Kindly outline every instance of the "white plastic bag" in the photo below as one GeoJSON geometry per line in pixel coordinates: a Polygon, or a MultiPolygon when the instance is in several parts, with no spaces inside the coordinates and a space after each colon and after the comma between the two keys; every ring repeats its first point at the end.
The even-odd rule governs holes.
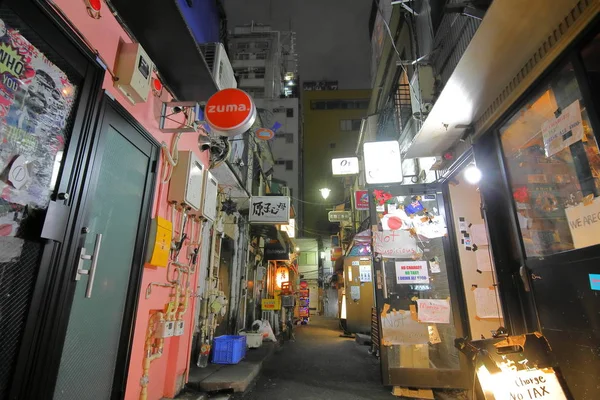
{"type": "Polygon", "coordinates": [[[253,330],[261,334],[262,334],[263,341],[269,341],[276,342],[276,338],[274,334],[270,324],[268,320],[257,320],[253,322],[252,327],[253,330]]]}

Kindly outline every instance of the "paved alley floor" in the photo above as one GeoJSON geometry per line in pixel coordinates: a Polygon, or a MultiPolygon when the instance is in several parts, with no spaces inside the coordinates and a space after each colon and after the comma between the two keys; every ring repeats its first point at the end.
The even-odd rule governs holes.
{"type": "Polygon", "coordinates": [[[309,325],[294,327],[296,341],[287,342],[265,362],[262,372],[255,385],[244,394],[235,395],[234,399],[255,400],[364,400],[379,399],[398,400],[399,398],[391,395],[390,390],[382,386],[378,359],[368,354],[368,346],[360,346],[352,339],[339,337],[338,320],[319,317],[312,317],[309,325]]]}

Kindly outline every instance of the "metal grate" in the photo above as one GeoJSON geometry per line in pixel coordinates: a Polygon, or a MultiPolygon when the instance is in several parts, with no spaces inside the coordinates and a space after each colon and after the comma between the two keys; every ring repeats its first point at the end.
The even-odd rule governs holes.
{"type": "Polygon", "coordinates": [[[0,262],[0,358],[4,367],[0,369],[0,398],[7,398],[14,369],[30,304],[38,269],[42,244],[13,237],[0,238],[0,254],[3,259],[20,248],[20,254],[11,261],[7,262],[0,262]]]}

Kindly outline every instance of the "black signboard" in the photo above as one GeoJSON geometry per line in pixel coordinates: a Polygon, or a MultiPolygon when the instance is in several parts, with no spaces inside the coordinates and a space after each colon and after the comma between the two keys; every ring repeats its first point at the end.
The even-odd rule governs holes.
{"type": "Polygon", "coordinates": [[[290,260],[290,252],[288,248],[283,246],[278,242],[274,243],[265,244],[264,254],[265,256],[265,260],[290,260]]]}

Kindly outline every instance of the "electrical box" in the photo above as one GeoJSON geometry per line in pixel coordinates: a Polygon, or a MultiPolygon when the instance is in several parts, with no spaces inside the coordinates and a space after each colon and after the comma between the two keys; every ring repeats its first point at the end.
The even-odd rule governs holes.
{"type": "Polygon", "coordinates": [[[149,244],[145,262],[153,266],[163,267],[167,267],[172,239],[172,230],[173,232],[172,222],[161,217],[157,217],[151,221],[149,236],[149,244]]]}
{"type": "Polygon", "coordinates": [[[155,337],[160,338],[166,338],[174,336],[175,328],[175,322],[173,321],[159,321],[157,324],[156,330],[155,337]]]}
{"type": "Polygon", "coordinates": [[[168,195],[168,201],[186,205],[197,211],[201,210],[202,201],[203,185],[205,170],[199,158],[191,151],[179,151],[178,155],[179,159],[177,164],[174,169],[171,177],[168,195]]]}
{"type": "Polygon", "coordinates": [[[218,182],[214,176],[208,171],[206,171],[205,175],[203,195],[204,195],[202,207],[201,212],[202,217],[212,221],[216,219],[217,215],[217,211],[218,191],[218,182]]]}
{"type": "Polygon", "coordinates": [[[114,82],[114,86],[121,91],[128,100],[133,104],[147,101],[150,90],[152,73],[154,66],[151,60],[139,43],[120,43],[115,68],[115,75],[117,79],[114,82]]]}
{"type": "Polygon", "coordinates": [[[176,321],[175,323],[174,336],[182,336],[184,333],[184,328],[185,324],[183,320],[179,321],[176,321]]]}

